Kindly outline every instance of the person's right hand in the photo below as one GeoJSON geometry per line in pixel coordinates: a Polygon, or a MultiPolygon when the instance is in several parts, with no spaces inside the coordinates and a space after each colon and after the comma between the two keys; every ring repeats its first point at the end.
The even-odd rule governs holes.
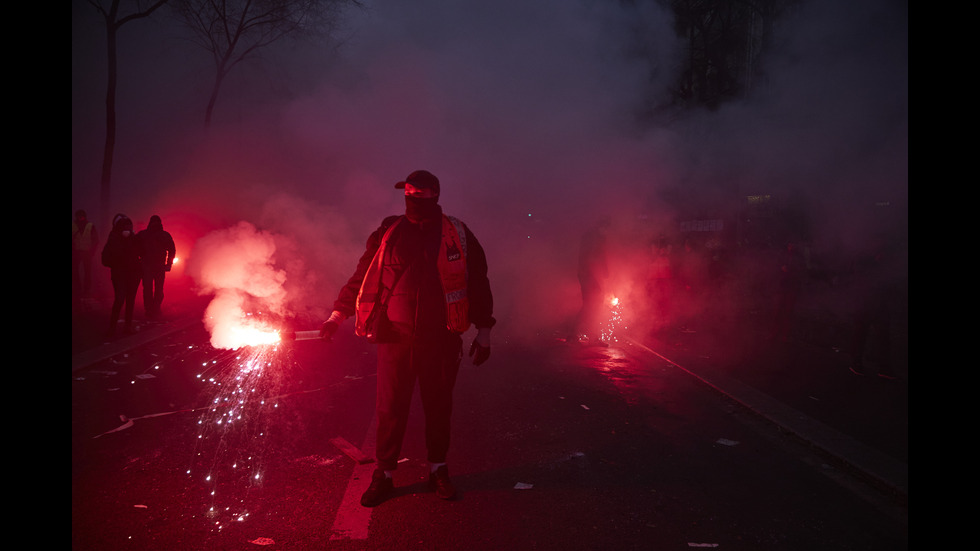
{"type": "Polygon", "coordinates": [[[320,338],[326,340],[332,340],[332,338],[339,328],[340,324],[345,318],[339,311],[333,311],[330,317],[322,324],[320,331],[320,338]]]}
{"type": "Polygon", "coordinates": [[[323,323],[320,330],[320,338],[324,340],[332,340],[333,335],[338,331],[339,325],[337,322],[328,320],[323,323]]]}

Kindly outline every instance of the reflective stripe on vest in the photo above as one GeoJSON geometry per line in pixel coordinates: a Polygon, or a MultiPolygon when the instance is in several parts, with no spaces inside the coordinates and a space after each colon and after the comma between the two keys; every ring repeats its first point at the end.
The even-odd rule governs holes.
{"type": "Polygon", "coordinates": [[[447,309],[447,326],[450,331],[457,333],[464,333],[470,325],[468,308],[467,283],[467,248],[464,225],[457,219],[449,216],[443,216],[442,240],[437,263],[443,287],[447,309]]]}
{"type": "Polygon", "coordinates": [[[366,272],[355,303],[355,334],[359,336],[368,336],[368,329],[367,324],[371,314],[379,303],[378,299],[382,286],[381,278],[383,258],[390,237],[393,231],[406,217],[402,216],[397,219],[387,230],[384,234],[378,249],[366,272]]]}

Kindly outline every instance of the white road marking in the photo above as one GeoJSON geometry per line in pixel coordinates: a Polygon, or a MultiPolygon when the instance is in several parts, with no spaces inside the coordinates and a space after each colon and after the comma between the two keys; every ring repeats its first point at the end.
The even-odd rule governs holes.
{"type": "MultiPolygon", "coordinates": [[[[332,529],[331,540],[366,540],[373,508],[365,507],[360,504],[360,497],[369,486],[373,472],[376,467],[375,462],[355,465],[351,478],[337,512],[332,529]]],[[[373,454],[376,444],[377,417],[375,414],[369,427],[361,448],[362,452],[373,454]]]]}

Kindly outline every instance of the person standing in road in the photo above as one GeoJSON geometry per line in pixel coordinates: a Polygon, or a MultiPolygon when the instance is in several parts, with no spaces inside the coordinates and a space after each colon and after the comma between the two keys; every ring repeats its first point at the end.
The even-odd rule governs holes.
{"type": "Polygon", "coordinates": [[[647,296],[651,304],[651,321],[653,331],[658,332],[668,327],[673,321],[673,296],[674,292],[673,283],[674,273],[671,261],[673,256],[671,244],[665,236],[660,235],[650,244],[651,254],[651,260],[646,283],[647,287],[647,296]]]}
{"type": "Polygon", "coordinates": [[[853,301],[853,331],[849,349],[851,360],[850,371],[857,375],[863,376],[869,373],[864,361],[867,352],[876,362],[878,376],[884,379],[895,379],[896,375],[891,363],[891,311],[900,292],[899,276],[900,272],[893,262],[892,254],[884,238],[878,237],[874,248],[869,252],[862,253],[856,260],[852,273],[852,290],[855,294],[853,301]]]}
{"type": "Polygon", "coordinates": [[[159,318],[164,295],[163,290],[166,273],[171,270],[176,253],[175,244],[171,234],[164,231],[161,218],[157,215],[152,215],[146,229],[140,231],[137,235],[139,241],[142,267],[142,279],[144,308],[147,318],[154,319],[159,318]]]}
{"type": "Polygon", "coordinates": [[[604,345],[601,336],[601,315],[604,299],[604,285],[609,276],[607,238],[612,219],[608,216],[603,216],[595,225],[586,232],[582,238],[579,252],[578,275],[581,287],[582,305],[576,321],[576,341],[599,345],[604,345]]]}
{"type": "Polygon", "coordinates": [[[72,224],[72,276],[73,288],[81,291],[87,295],[91,290],[91,271],[92,259],[98,243],[98,236],[97,231],[93,223],[87,219],[86,210],[78,210],[75,214],[75,218],[72,224]],[[81,268],[81,275],[78,274],[81,268]]]}
{"type": "Polygon", "coordinates": [[[111,315],[108,336],[114,336],[122,309],[125,305],[125,333],[131,333],[135,298],[139,287],[141,274],[139,244],[133,229],[133,222],[126,215],[118,214],[114,218],[113,226],[101,255],[102,264],[110,269],[110,275],[114,293],[114,299],[111,309],[111,315]]]}
{"type": "Polygon", "coordinates": [[[789,339],[796,307],[803,289],[803,285],[808,269],[805,253],[795,239],[789,241],[780,257],[779,266],[780,270],[777,291],[775,312],[772,323],[771,336],[774,341],[785,341],[789,339]]]}
{"type": "Polygon", "coordinates": [[[439,204],[440,181],[428,171],[418,170],[394,186],[405,191],[406,214],[387,217],[372,234],[352,276],[340,292],[331,315],[321,328],[321,338],[330,339],[344,320],[355,315],[355,333],[378,345],[377,405],[377,466],[370,485],[360,502],[369,508],[383,502],[394,490],[393,478],[409,416],[410,403],[417,381],[425,415],[425,436],[430,472],[429,484],[439,498],[452,499],[457,492],[449,477],[446,461],[449,447],[452,395],[462,355],[462,334],[473,324],[478,332],[468,352],[475,366],[483,364],[490,356],[490,332],[495,323],[485,251],[469,228],[458,219],[444,214],[439,204]]]}

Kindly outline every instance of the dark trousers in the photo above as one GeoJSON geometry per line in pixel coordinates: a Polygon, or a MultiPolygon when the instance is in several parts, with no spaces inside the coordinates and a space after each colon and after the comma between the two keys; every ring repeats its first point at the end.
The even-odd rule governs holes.
{"type": "Polygon", "coordinates": [[[777,295],[775,313],[773,318],[771,335],[774,339],[785,340],[789,338],[791,332],[795,309],[802,291],[802,284],[790,283],[789,284],[781,285],[777,295]]]}
{"type": "Polygon", "coordinates": [[[91,270],[93,254],[92,251],[73,251],[72,258],[72,280],[75,290],[81,291],[87,293],[91,290],[91,270]]]}
{"type": "Polygon", "coordinates": [[[872,334],[874,338],[871,342],[873,347],[871,351],[877,361],[880,374],[892,375],[890,356],[891,349],[890,336],[890,324],[888,306],[884,303],[884,299],[870,301],[857,311],[854,317],[854,330],[850,346],[850,351],[854,364],[857,368],[862,369],[866,349],[872,334]]]}
{"type": "Polygon", "coordinates": [[[154,315],[158,314],[164,297],[163,289],[166,271],[162,266],[158,268],[144,268],[142,276],[143,298],[145,312],[149,315],[154,315]]]}
{"type": "Polygon", "coordinates": [[[114,331],[119,319],[124,306],[125,306],[125,322],[127,331],[131,328],[136,295],[140,284],[140,276],[138,272],[120,271],[111,271],[111,277],[114,293],[114,299],[111,310],[110,328],[110,332],[114,331]]]}
{"type": "Polygon", "coordinates": [[[378,422],[376,452],[379,469],[396,470],[406,429],[413,392],[417,381],[425,417],[425,437],[429,462],[445,463],[450,441],[450,421],[452,410],[452,395],[462,355],[461,337],[447,332],[440,336],[426,341],[387,343],[378,344],[378,367],[377,410],[378,422]]]}
{"type": "Polygon", "coordinates": [[[604,297],[600,282],[589,276],[579,275],[582,298],[582,306],[578,316],[576,330],[580,335],[587,335],[590,339],[599,338],[601,331],[601,313],[604,297]]]}

